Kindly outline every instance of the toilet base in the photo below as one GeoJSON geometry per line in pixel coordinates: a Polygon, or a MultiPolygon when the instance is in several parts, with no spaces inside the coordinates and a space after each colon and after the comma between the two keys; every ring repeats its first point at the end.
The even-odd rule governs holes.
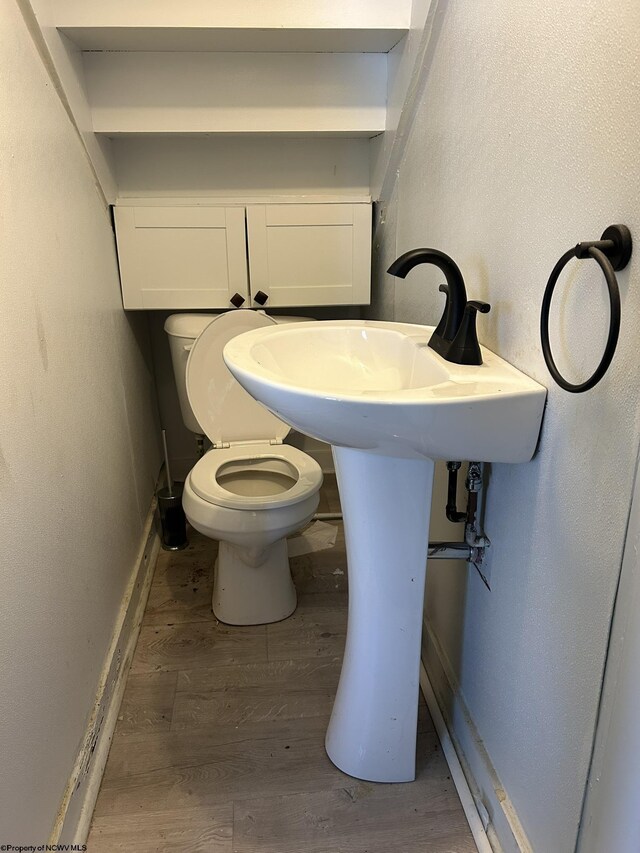
{"type": "Polygon", "coordinates": [[[293,613],[297,604],[297,597],[290,571],[286,539],[281,539],[258,553],[252,552],[223,541],[219,542],[218,558],[216,562],[212,607],[214,614],[221,622],[232,625],[250,625],[265,624],[283,620],[293,613]]]}

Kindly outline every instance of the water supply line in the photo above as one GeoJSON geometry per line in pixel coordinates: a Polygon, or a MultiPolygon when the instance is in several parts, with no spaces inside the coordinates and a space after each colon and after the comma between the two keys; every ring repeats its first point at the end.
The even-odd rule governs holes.
{"type": "MultiPolygon", "coordinates": [[[[483,485],[483,463],[475,461],[469,462],[465,486],[467,493],[467,506],[465,512],[459,512],[457,508],[457,476],[462,462],[456,461],[447,461],[447,468],[449,473],[448,494],[446,513],[448,520],[454,522],[465,522],[464,539],[464,544],[468,550],[468,555],[464,559],[474,565],[486,586],[490,587],[482,567],[486,551],[491,542],[482,529],[482,521],[484,496],[483,485]]],[[[464,553],[461,547],[459,552],[464,553]]]]}
{"type": "Polygon", "coordinates": [[[481,517],[483,494],[483,476],[482,463],[470,461],[465,486],[468,494],[468,498],[465,527],[465,542],[472,548],[484,549],[489,546],[490,542],[481,529],[481,517]]]}
{"type": "Polygon", "coordinates": [[[465,526],[465,541],[471,549],[471,557],[469,561],[473,564],[485,585],[490,589],[488,578],[483,565],[487,549],[491,544],[482,527],[484,497],[485,493],[483,487],[483,462],[470,462],[465,486],[468,494],[467,515],[465,526]]]}

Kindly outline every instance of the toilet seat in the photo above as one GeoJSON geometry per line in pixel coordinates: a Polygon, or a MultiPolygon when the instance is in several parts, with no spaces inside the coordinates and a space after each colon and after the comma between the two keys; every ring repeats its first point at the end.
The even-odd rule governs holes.
{"type": "Polygon", "coordinates": [[[319,490],[322,483],[322,470],[316,461],[303,452],[289,445],[272,445],[266,439],[264,443],[240,444],[227,448],[210,450],[194,467],[189,474],[192,490],[201,498],[211,504],[238,510],[257,510],[290,506],[302,501],[319,490]],[[297,479],[290,488],[275,494],[253,495],[244,495],[229,491],[217,479],[222,468],[230,463],[239,463],[249,475],[252,463],[264,462],[268,464],[269,459],[280,463],[280,467],[293,469],[293,474],[297,479]]]}

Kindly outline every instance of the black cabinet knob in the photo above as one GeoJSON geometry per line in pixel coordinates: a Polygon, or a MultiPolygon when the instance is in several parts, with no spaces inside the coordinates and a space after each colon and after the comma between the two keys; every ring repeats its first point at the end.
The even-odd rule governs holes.
{"type": "Polygon", "coordinates": [[[230,299],[231,304],[236,308],[240,308],[243,303],[245,302],[245,298],[240,294],[236,292],[230,299]]]}
{"type": "Polygon", "coordinates": [[[261,305],[263,305],[267,302],[268,298],[268,294],[264,293],[263,291],[259,290],[254,296],[254,301],[261,305]]]}

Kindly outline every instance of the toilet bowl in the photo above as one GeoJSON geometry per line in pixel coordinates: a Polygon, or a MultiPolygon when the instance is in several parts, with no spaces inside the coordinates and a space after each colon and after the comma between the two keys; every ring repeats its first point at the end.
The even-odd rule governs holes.
{"type": "Polygon", "coordinates": [[[220,543],[215,569],[212,608],[217,618],[226,623],[237,625],[262,624],[283,620],[296,609],[296,594],[289,566],[286,537],[310,521],[318,506],[322,472],[317,462],[302,451],[282,443],[290,428],[249,396],[228,371],[222,357],[223,346],[240,332],[275,324],[271,317],[249,310],[241,310],[215,316],[191,344],[184,332],[184,315],[174,315],[167,320],[165,328],[170,336],[188,340],[182,345],[171,342],[178,384],[181,375],[176,367],[176,355],[189,352],[184,371],[185,387],[180,401],[188,400],[191,418],[214,445],[196,464],[187,476],[183,493],[183,505],[187,519],[196,530],[220,543]]]}

